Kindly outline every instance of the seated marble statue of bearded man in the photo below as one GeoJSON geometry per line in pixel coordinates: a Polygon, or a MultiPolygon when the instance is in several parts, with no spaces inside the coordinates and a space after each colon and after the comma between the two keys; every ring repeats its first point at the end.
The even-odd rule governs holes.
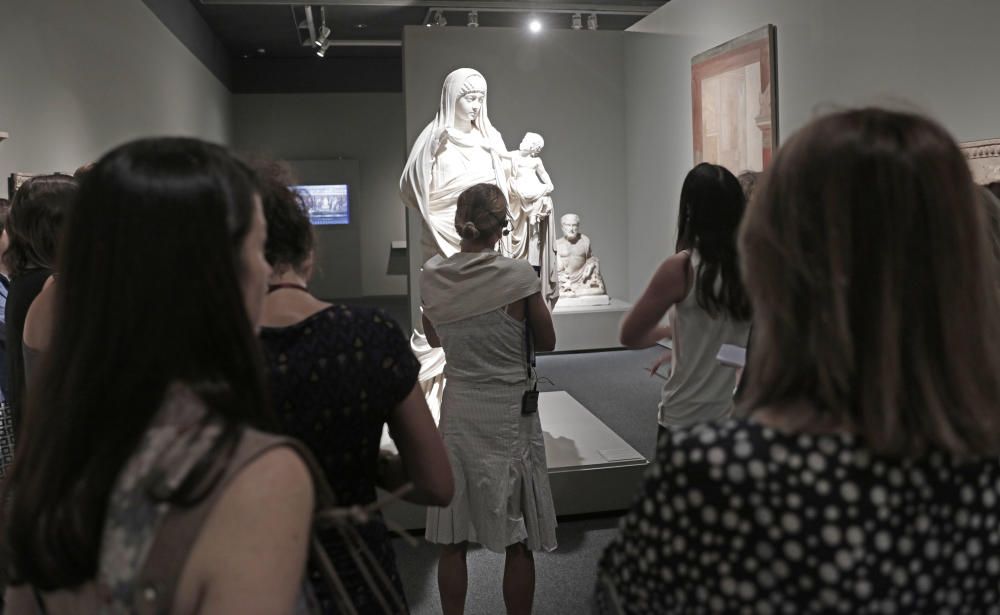
{"type": "Polygon", "coordinates": [[[558,257],[558,275],[561,297],[578,297],[606,295],[606,288],[600,273],[598,259],[592,255],[590,238],[580,232],[580,219],[578,215],[570,213],[561,217],[560,221],[564,235],[556,241],[556,249],[558,257]]]}

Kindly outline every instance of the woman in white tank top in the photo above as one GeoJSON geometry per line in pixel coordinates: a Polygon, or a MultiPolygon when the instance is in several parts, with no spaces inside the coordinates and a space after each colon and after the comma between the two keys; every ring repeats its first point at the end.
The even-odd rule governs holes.
{"type": "Polygon", "coordinates": [[[663,338],[673,338],[673,357],[659,405],[658,422],[661,428],[682,427],[726,417],[730,413],[737,374],[735,369],[719,364],[716,357],[722,343],[746,346],[750,325],[750,306],[740,278],[736,244],[736,234],[745,206],[745,198],[737,177],[721,166],[702,162],[689,172],[682,187],[678,221],[677,251],[660,266],[640,298],[622,321],[620,340],[624,346],[634,349],[650,347],[663,338]],[[665,315],[668,324],[661,324],[665,315]]]}

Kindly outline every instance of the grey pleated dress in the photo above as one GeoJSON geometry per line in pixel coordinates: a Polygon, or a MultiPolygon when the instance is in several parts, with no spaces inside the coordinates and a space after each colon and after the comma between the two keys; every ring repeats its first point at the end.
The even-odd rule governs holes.
{"type": "Polygon", "coordinates": [[[550,551],[556,548],[556,520],[548,477],[543,435],[537,413],[524,416],[521,412],[522,395],[529,385],[525,348],[525,323],[514,319],[502,307],[482,314],[435,326],[447,359],[440,428],[454,473],[455,494],[450,507],[427,509],[426,537],[429,542],[452,544],[467,541],[481,544],[494,552],[504,552],[506,547],[524,541],[529,549],[550,551]]]}

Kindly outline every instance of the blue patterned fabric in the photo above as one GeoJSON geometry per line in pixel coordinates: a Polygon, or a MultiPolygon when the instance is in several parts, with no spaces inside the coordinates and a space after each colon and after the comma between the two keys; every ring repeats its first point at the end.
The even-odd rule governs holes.
{"type": "MultiPolygon", "coordinates": [[[[260,334],[269,370],[274,408],[285,432],[301,441],[311,449],[322,467],[340,505],[367,504],[376,500],[375,479],[381,433],[390,411],[402,401],[415,386],[419,366],[400,327],[380,309],[334,305],[288,327],[262,329],[260,334]]],[[[338,536],[329,533],[322,536],[322,540],[359,613],[384,613],[357,569],[347,549],[338,536]]],[[[403,592],[386,528],[379,515],[375,521],[357,529],[402,597],[403,592]]],[[[314,584],[325,613],[337,613],[322,584],[314,584]]]]}

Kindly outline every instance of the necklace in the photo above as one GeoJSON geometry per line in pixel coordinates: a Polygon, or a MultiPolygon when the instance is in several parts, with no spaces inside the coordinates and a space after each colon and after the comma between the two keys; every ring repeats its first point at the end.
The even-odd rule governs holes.
{"type": "Polygon", "coordinates": [[[269,294],[281,289],[294,289],[309,293],[308,289],[305,285],[301,284],[288,282],[283,283],[279,283],[268,285],[267,293],[269,294]]]}

